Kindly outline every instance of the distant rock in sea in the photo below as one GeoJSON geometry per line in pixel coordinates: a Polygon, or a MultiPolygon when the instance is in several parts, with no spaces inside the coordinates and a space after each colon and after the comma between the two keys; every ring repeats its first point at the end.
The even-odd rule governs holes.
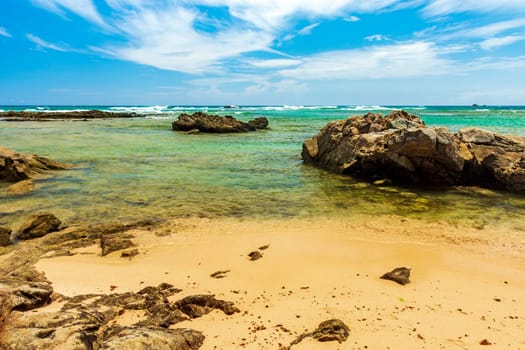
{"type": "Polygon", "coordinates": [[[388,178],[398,183],[428,185],[477,185],[491,188],[504,189],[515,192],[525,192],[525,138],[498,134],[475,128],[462,129],[457,134],[453,134],[446,128],[427,128],[421,119],[404,111],[394,111],[385,117],[371,113],[328,123],[317,135],[303,143],[302,157],[305,163],[309,163],[334,172],[372,180],[388,178]]]}
{"type": "Polygon", "coordinates": [[[196,131],[210,133],[230,133],[255,131],[259,129],[264,129],[268,127],[268,120],[264,117],[259,117],[249,121],[247,123],[238,120],[231,116],[220,116],[212,115],[202,112],[197,112],[190,115],[185,113],[180,114],[177,119],[172,124],[172,129],[176,131],[192,131],[192,133],[196,133],[196,131]]]}
{"type": "Polygon", "coordinates": [[[117,118],[132,118],[140,116],[134,113],[113,112],[109,112],[97,110],[87,110],[85,111],[44,111],[46,112],[38,111],[14,111],[0,112],[0,119],[7,121],[41,121],[66,120],[104,119],[117,118]]]}

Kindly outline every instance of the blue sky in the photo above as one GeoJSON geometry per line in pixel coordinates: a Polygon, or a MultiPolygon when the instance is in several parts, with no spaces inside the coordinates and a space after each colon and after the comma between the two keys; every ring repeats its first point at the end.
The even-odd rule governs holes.
{"type": "Polygon", "coordinates": [[[1,0],[0,5],[0,104],[164,104],[177,105],[200,104],[267,104],[312,105],[351,104],[393,105],[406,104],[525,104],[525,0],[434,0],[430,1],[362,0],[98,0],[1,0]]]}

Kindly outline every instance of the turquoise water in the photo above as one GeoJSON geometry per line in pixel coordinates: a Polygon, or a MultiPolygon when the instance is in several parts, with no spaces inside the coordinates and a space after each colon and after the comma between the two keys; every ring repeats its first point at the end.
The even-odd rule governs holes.
{"type": "MultiPolygon", "coordinates": [[[[94,223],[114,219],[165,218],[187,216],[280,218],[284,217],[349,216],[357,214],[395,214],[478,225],[497,222],[515,222],[519,226],[525,210],[525,196],[493,191],[467,189],[427,190],[392,187],[384,188],[303,165],[300,156],[302,142],[315,134],[329,121],[371,111],[385,114],[400,107],[362,106],[337,106],[309,107],[293,106],[224,108],[220,107],[188,107],[166,106],[136,107],[81,106],[57,107],[32,106],[28,107],[0,106],[1,110],[20,109],[58,110],[91,109],[135,111],[141,115],[137,118],[86,121],[22,122],[0,121],[0,145],[19,151],[39,154],[74,165],[73,169],[56,173],[51,177],[37,181],[37,190],[28,195],[0,197],[0,225],[13,224],[29,213],[40,210],[51,210],[67,223],[94,223]],[[188,135],[171,131],[171,123],[181,111],[193,112],[202,109],[219,114],[232,114],[241,121],[264,115],[270,122],[270,129],[254,133],[223,135],[188,135]]],[[[478,126],[486,129],[525,136],[525,107],[412,107],[403,108],[422,117],[429,126],[445,126],[454,131],[466,126],[478,126]]]]}

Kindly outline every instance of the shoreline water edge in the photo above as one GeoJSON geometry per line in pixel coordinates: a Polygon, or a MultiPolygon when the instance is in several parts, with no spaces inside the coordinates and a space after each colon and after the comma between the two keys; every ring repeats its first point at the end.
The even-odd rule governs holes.
{"type": "MultiPolygon", "coordinates": [[[[135,349],[138,343],[145,349],[421,349],[525,349],[525,257],[525,196],[519,193],[455,184],[448,187],[397,185],[383,179],[358,179],[302,164],[301,144],[331,121],[369,112],[387,114],[395,108],[376,106],[281,106],[241,107],[233,106],[198,107],[154,106],[143,107],[105,106],[99,116],[80,123],[70,120],[1,120],[0,137],[8,155],[2,166],[31,184],[9,192],[7,182],[0,186],[0,271],[0,349],[135,349]],[[221,115],[233,115],[243,129],[249,124],[254,133],[210,134],[203,132],[173,132],[171,124],[179,113],[200,111],[221,115]],[[402,268],[403,283],[381,278],[395,268],[402,268]],[[108,118],[108,112],[126,113],[127,118],[108,118]]],[[[428,126],[446,127],[455,132],[464,127],[481,127],[495,133],[525,135],[525,107],[439,107],[411,107],[428,126]]],[[[85,107],[0,106],[0,110],[25,110],[31,114],[66,110],[81,114],[85,107]]]]}

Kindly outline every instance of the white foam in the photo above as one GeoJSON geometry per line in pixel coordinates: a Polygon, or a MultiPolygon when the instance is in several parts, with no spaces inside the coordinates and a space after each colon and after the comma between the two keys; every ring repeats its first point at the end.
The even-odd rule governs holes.
{"type": "Polygon", "coordinates": [[[154,106],[130,106],[114,107],[110,107],[109,110],[115,111],[132,113],[145,114],[158,114],[166,112],[168,110],[168,106],[166,105],[162,106],[160,105],[156,105],[154,106]]]}

